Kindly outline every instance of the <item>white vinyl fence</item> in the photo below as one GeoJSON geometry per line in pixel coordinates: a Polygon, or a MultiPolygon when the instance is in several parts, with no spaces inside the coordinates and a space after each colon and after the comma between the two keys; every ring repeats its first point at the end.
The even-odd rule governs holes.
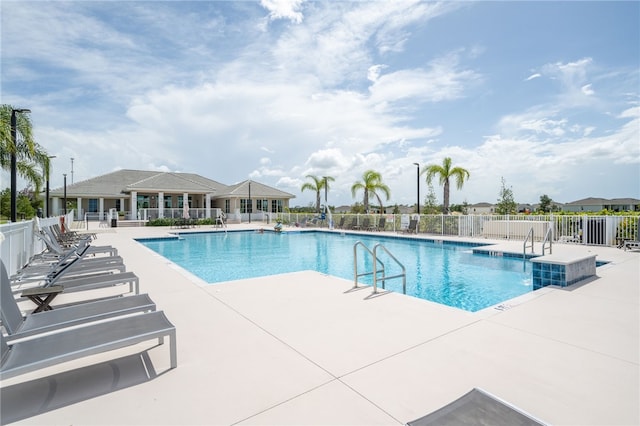
{"type": "MultiPolygon", "coordinates": [[[[637,238],[640,216],[598,216],[574,215],[445,215],[355,214],[333,214],[333,227],[338,228],[344,216],[343,229],[347,229],[354,219],[360,227],[366,219],[372,224],[377,224],[382,216],[386,219],[385,230],[398,232],[405,230],[410,219],[418,218],[418,232],[424,234],[476,238],[499,239],[523,241],[533,227],[534,241],[542,241],[551,226],[553,242],[575,243],[589,245],[620,246],[623,240],[633,240],[637,238]]],[[[312,214],[284,214],[277,215],[286,225],[295,226],[311,223],[315,226],[324,227],[330,226],[327,220],[324,221],[312,214]]]]}
{"type": "MultiPolygon", "coordinates": [[[[0,259],[4,264],[9,275],[15,274],[17,270],[27,264],[34,254],[42,252],[45,247],[41,240],[36,236],[37,232],[37,222],[35,218],[31,220],[9,223],[0,225],[0,259]]],[[[60,217],[55,217],[39,219],[41,226],[48,226],[56,223],[60,223],[60,217]]],[[[73,220],[73,212],[69,212],[65,217],[65,222],[70,227],[73,220]]]]}

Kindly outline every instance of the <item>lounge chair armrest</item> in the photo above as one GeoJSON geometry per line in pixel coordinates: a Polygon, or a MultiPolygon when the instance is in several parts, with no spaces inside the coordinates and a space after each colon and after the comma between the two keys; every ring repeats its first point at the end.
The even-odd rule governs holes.
{"type": "Polygon", "coordinates": [[[60,293],[64,291],[64,287],[60,285],[56,285],[48,287],[39,287],[31,288],[27,289],[22,292],[21,297],[26,297],[40,295],[44,295],[55,294],[60,293]]]}

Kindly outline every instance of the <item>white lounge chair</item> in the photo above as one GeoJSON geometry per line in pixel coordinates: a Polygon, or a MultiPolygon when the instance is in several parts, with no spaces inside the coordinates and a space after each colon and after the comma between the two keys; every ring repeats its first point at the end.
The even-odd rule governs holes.
{"type": "Polygon", "coordinates": [[[154,311],[157,307],[147,294],[118,297],[83,303],[38,313],[23,316],[13,295],[3,263],[0,267],[0,316],[4,327],[7,333],[7,339],[12,340],[61,329],[62,328],[90,322],[134,313],[154,311]]]}
{"type": "Polygon", "coordinates": [[[92,257],[86,258],[87,250],[88,246],[84,248],[66,255],[57,262],[41,262],[34,264],[29,264],[24,267],[13,276],[11,278],[14,283],[45,280],[51,280],[62,274],[73,275],[111,271],[117,271],[124,272],[126,269],[122,257],[118,256],[92,257]]]}
{"type": "Polygon", "coordinates": [[[96,246],[90,245],[91,240],[81,240],[65,248],[54,236],[51,229],[44,227],[40,233],[36,234],[45,244],[50,252],[57,255],[62,255],[68,251],[88,245],[88,253],[91,254],[105,253],[111,255],[118,255],[117,249],[111,246],[96,246]]]}
{"type": "Polygon", "coordinates": [[[541,426],[546,424],[529,414],[479,388],[475,388],[456,400],[425,416],[407,423],[407,426],[474,425],[498,425],[541,426]]]}
{"type": "Polygon", "coordinates": [[[92,324],[76,328],[68,328],[60,332],[37,336],[31,339],[7,344],[4,334],[0,334],[1,363],[0,368],[0,381],[65,362],[126,347],[157,338],[161,345],[164,341],[164,337],[168,336],[171,340],[170,351],[170,368],[177,368],[176,329],[161,310],[92,324]]]}

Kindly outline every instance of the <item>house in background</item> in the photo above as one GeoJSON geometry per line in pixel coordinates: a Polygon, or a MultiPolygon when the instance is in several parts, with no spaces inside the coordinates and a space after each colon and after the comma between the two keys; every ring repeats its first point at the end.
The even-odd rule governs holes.
{"type": "Polygon", "coordinates": [[[473,204],[468,206],[467,210],[468,214],[476,215],[491,214],[495,213],[495,205],[485,202],[473,204]]]}
{"type": "Polygon", "coordinates": [[[217,218],[223,211],[230,222],[242,222],[253,214],[256,221],[267,214],[280,213],[289,207],[289,203],[294,195],[254,181],[248,180],[232,185],[226,185],[196,174],[133,170],[120,170],[93,178],[50,191],[51,213],[60,214],[64,212],[64,198],[76,201],[76,219],[82,219],[86,215],[95,220],[105,220],[111,212],[125,212],[126,219],[143,220],[167,217],[183,217],[187,214],[192,218],[217,218]]]}
{"type": "Polygon", "coordinates": [[[609,211],[619,212],[624,211],[640,211],[640,200],[632,198],[618,198],[614,199],[594,198],[584,198],[586,199],[579,200],[564,204],[563,210],[569,212],[599,212],[605,209],[609,211]]]}

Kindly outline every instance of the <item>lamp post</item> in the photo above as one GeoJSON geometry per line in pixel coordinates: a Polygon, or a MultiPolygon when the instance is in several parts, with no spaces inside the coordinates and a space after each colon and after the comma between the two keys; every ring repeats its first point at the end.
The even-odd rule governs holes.
{"type": "Polygon", "coordinates": [[[323,177],[324,181],[324,190],[325,194],[324,213],[324,220],[327,220],[327,224],[329,228],[328,216],[327,218],[327,215],[328,211],[327,196],[328,186],[328,181],[327,176],[325,176],[323,177]]]}
{"type": "Polygon", "coordinates": [[[251,182],[249,179],[248,186],[248,190],[249,204],[247,207],[249,223],[251,223],[251,212],[252,208],[251,193],[251,182]]]}
{"type": "Polygon", "coordinates": [[[419,163],[413,163],[417,168],[417,213],[419,216],[420,212],[420,178],[419,163]]]}
{"type": "Polygon", "coordinates": [[[45,175],[46,183],[46,188],[45,209],[45,213],[47,218],[50,217],[50,204],[49,200],[50,184],[50,169],[51,159],[56,158],[56,156],[49,156],[47,161],[46,168],[46,177],[45,175]]]}
{"type": "Polygon", "coordinates": [[[324,176],[324,181],[325,199],[325,214],[326,214],[328,209],[327,198],[328,184],[328,180],[327,176],[324,176]]]}
{"type": "Polygon", "coordinates": [[[67,173],[63,174],[64,180],[64,193],[63,197],[64,203],[64,207],[63,209],[65,217],[67,213],[67,190],[66,179],[67,173]]]}
{"type": "Polygon", "coordinates": [[[10,125],[10,130],[13,147],[10,158],[10,177],[11,181],[10,208],[11,222],[17,222],[17,202],[16,204],[17,196],[17,139],[16,135],[17,121],[16,113],[30,113],[30,109],[12,109],[10,125]]]}

